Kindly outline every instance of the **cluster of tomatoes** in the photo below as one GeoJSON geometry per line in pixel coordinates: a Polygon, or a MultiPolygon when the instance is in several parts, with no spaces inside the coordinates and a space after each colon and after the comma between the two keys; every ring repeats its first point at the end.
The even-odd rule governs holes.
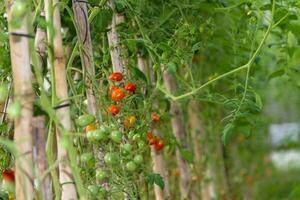
{"type": "MultiPolygon", "coordinates": [[[[130,82],[123,87],[125,88],[121,88],[115,85],[112,85],[110,89],[111,97],[112,101],[116,102],[116,103],[121,101],[126,95],[124,90],[125,90],[130,93],[134,93],[136,91],[137,87],[138,86],[134,83],[130,82]]],[[[114,72],[109,76],[109,80],[115,82],[119,82],[123,80],[123,74],[120,72],[114,72]]],[[[120,108],[118,105],[114,104],[110,106],[109,105],[108,112],[110,113],[114,116],[115,116],[120,112],[120,108]]]]}
{"type": "MultiPolygon", "coordinates": [[[[103,160],[105,165],[101,168],[95,168],[95,158],[92,152],[87,151],[81,154],[80,159],[82,165],[94,169],[96,179],[101,182],[109,182],[116,178],[116,174],[123,174],[124,179],[128,179],[129,175],[134,175],[134,173],[142,173],[144,166],[144,159],[143,155],[148,148],[147,143],[153,146],[156,152],[160,152],[164,147],[165,143],[163,139],[154,135],[149,130],[147,134],[148,124],[138,123],[135,115],[138,113],[127,115],[120,115],[121,102],[125,97],[136,93],[137,87],[135,83],[130,82],[123,84],[125,81],[122,73],[118,72],[113,72],[108,78],[111,82],[108,91],[109,97],[113,104],[108,107],[107,110],[110,115],[112,120],[103,122],[100,126],[96,124],[96,118],[92,115],[85,114],[80,116],[75,123],[80,127],[85,128],[86,137],[85,137],[88,143],[94,146],[99,144],[104,151],[104,156],[103,160]]],[[[88,185],[88,190],[95,195],[107,193],[108,191],[100,185],[94,184],[89,186],[88,185]]],[[[152,111],[151,116],[150,115],[153,125],[155,125],[160,122],[160,115],[152,111]]],[[[114,190],[113,184],[109,184],[111,190],[114,190]]],[[[126,106],[130,106],[130,103],[126,102],[126,106]]],[[[88,146],[87,149],[91,149],[88,146]]]]}

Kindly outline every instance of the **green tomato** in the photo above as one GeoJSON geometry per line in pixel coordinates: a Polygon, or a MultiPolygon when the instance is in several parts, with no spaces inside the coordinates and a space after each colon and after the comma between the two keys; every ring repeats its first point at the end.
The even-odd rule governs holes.
{"type": "Polygon", "coordinates": [[[96,171],[96,178],[99,180],[103,180],[107,178],[108,178],[109,175],[107,171],[106,170],[102,170],[100,169],[96,171]]]}
{"type": "Polygon", "coordinates": [[[92,143],[93,143],[97,140],[95,140],[95,136],[94,131],[90,131],[85,135],[87,136],[87,140],[92,143]]]}
{"type": "Polygon", "coordinates": [[[134,172],[136,170],[137,166],[133,161],[129,161],[126,165],[126,169],[131,172],[134,172]]]}
{"type": "Polygon", "coordinates": [[[119,162],[119,157],[117,153],[107,153],[104,157],[104,159],[105,163],[112,166],[116,166],[119,162]]]}
{"type": "Polygon", "coordinates": [[[19,1],[15,1],[14,4],[13,4],[11,9],[12,17],[15,17],[20,18],[25,16],[27,10],[26,3],[24,1],[20,0],[19,1]]]}
{"type": "Polygon", "coordinates": [[[83,115],[79,116],[79,117],[76,121],[77,125],[83,127],[93,123],[95,121],[95,117],[92,115],[91,115],[85,114],[87,115],[83,115]]]}
{"type": "Polygon", "coordinates": [[[122,148],[126,153],[130,153],[132,150],[132,145],[128,143],[127,143],[123,145],[122,148]]]}
{"type": "Polygon", "coordinates": [[[108,135],[110,131],[108,127],[104,125],[102,125],[99,127],[99,131],[101,131],[101,132],[106,134],[107,135],[108,135]]]}
{"type": "Polygon", "coordinates": [[[8,91],[9,92],[6,84],[2,85],[0,87],[0,103],[4,102],[6,99],[8,95],[8,91]]]}
{"type": "Polygon", "coordinates": [[[134,157],[134,161],[133,159],[134,163],[135,163],[139,165],[143,163],[144,160],[143,159],[142,155],[137,155],[134,157]]]}
{"type": "Polygon", "coordinates": [[[82,158],[80,160],[84,163],[89,163],[93,161],[94,161],[94,155],[92,153],[88,152],[87,153],[83,153],[80,158],[82,158]]]}
{"type": "Polygon", "coordinates": [[[90,185],[89,184],[88,189],[93,195],[97,195],[99,191],[99,186],[95,185],[90,185]]]}
{"type": "Polygon", "coordinates": [[[122,135],[120,131],[114,130],[116,131],[112,131],[110,135],[111,139],[115,142],[117,143],[121,143],[122,141],[122,135]]]}
{"type": "Polygon", "coordinates": [[[98,141],[102,141],[108,138],[108,137],[107,133],[101,130],[102,129],[98,129],[93,131],[92,130],[95,141],[100,142],[98,141]]]}
{"type": "Polygon", "coordinates": [[[13,102],[13,103],[9,105],[8,110],[8,115],[11,119],[15,119],[19,117],[21,113],[22,106],[21,106],[20,102],[17,101],[13,102]]]}

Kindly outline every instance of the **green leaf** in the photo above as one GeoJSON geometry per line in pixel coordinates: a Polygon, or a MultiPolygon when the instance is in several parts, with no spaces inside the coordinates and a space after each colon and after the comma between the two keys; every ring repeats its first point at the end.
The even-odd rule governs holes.
{"type": "Polygon", "coordinates": [[[93,31],[98,32],[104,32],[106,31],[108,26],[111,22],[113,14],[111,8],[102,8],[99,13],[95,18],[92,23],[93,25],[93,31]]]}
{"type": "Polygon", "coordinates": [[[8,194],[4,192],[0,192],[0,200],[9,200],[9,198],[8,194]]]}
{"type": "Polygon", "coordinates": [[[131,67],[132,71],[132,72],[134,75],[135,76],[141,79],[147,83],[147,78],[143,72],[139,69],[135,67],[131,67]]]}
{"type": "Polygon", "coordinates": [[[255,100],[257,107],[261,110],[263,106],[261,98],[259,94],[255,93],[255,100]]]}
{"type": "Polygon", "coordinates": [[[194,44],[192,48],[192,52],[194,52],[198,50],[199,48],[200,50],[201,44],[202,46],[201,42],[197,42],[199,43],[194,44]]]}
{"type": "Polygon", "coordinates": [[[270,80],[277,77],[283,76],[285,73],[285,69],[280,69],[272,73],[268,76],[268,80],[270,80]]]}
{"type": "Polygon", "coordinates": [[[152,173],[148,173],[150,174],[146,174],[146,181],[150,184],[154,184],[158,185],[161,189],[164,189],[165,183],[164,185],[164,181],[161,175],[160,174],[152,173]]]}
{"type": "Polygon", "coordinates": [[[232,123],[228,123],[230,124],[227,124],[224,128],[222,132],[222,141],[225,146],[227,145],[232,137],[233,131],[234,129],[234,125],[232,123]]]}
{"type": "Polygon", "coordinates": [[[193,163],[194,161],[194,156],[192,152],[186,149],[183,149],[181,152],[182,155],[185,160],[189,163],[193,163]]]}

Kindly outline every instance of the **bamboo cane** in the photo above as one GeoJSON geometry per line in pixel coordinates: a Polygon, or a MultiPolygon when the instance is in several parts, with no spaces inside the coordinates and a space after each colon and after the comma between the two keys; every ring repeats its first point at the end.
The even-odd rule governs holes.
{"type": "MultiPolygon", "coordinates": [[[[53,22],[48,25],[47,32],[49,44],[47,45],[52,45],[53,51],[53,55],[50,55],[48,60],[52,69],[52,80],[54,88],[52,88],[52,95],[56,96],[58,100],[63,100],[68,98],[68,89],[67,85],[64,55],[62,43],[61,28],[61,22],[58,3],[58,0],[45,0],[45,8],[46,18],[48,22],[53,22]],[[53,31],[49,26],[53,25],[53,31]]],[[[68,151],[62,143],[63,139],[63,134],[57,127],[56,131],[57,143],[57,157],[59,161],[59,179],[62,189],[61,195],[61,199],[77,199],[77,194],[72,171],[70,164],[69,158],[68,151]]],[[[71,131],[70,107],[64,107],[57,110],[56,113],[57,117],[66,131],[71,131]]],[[[52,98],[52,103],[56,102],[56,98],[52,98]]]]}
{"type": "Polygon", "coordinates": [[[14,101],[19,102],[22,106],[21,112],[18,118],[14,120],[14,140],[18,151],[16,157],[15,165],[16,189],[16,197],[20,200],[24,200],[33,199],[34,195],[33,182],[33,171],[32,142],[31,127],[33,107],[32,108],[33,97],[30,62],[29,47],[29,38],[17,34],[21,34],[28,35],[28,12],[22,17],[21,26],[17,28],[12,27],[11,22],[13,18],[11,11],[12,2],[8,1],[7,7],[8,15],[9,32],[11,33],[9,37],[11,61],[12,66],[14,91],[14,101]]]}
{"type": "MultiPolygon", "coordinates": [[[[172,129],[177,141],[181,147],[185,147],[185,142],[186,134],[183,119],[183,112],[181,106],[178,102],[174,101],[171,101],[170,112],[172,129]]],[[[189,199],[189,189],[190,175],[188,165],[181,154],[180,150],[178,147],[176,150],[176,159],[180,174],[180,178],[179,182],[181,199],[189,199]]],[[[174,77],[170,74],[168,72],[164,72],[163,77],[165,85],[168,91],[172,93],[176,93],[177,87],[174,77]]]]}

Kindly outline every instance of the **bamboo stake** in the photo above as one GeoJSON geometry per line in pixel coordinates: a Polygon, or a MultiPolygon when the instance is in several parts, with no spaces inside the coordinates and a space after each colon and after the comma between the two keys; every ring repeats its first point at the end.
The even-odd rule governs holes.
{"type": "MultiPolygon", "coordinates": [[[[49,63],[52,68],[55,68],[50,70],[52,70],[52,84],[54,84],[54,88],[52,88],[52,94],[55,97],[52,99],[52,103],[56,103],[55,95],[58,100],[67,99],[68,97],[68,90],[66,78],[65,62],[63,48],[62,44],[61,27],[61,22],[58,3],[58,0],[45,0],[45,8],[46,18],[48,22],[53,22],[48,25],[47,32],[48,37],[49,45],[53,44],[53,55],[49,54],[49,63]],[[52,31],[50,26],[53,24],[52,31]]],[[[77,194],[72,171],[68,157],[68,151],[62,143],[63,139],[63,134],[65,134],[56,127],[57,147],[57,156],[59,163],[59,179],[62,189],[61,195],[61,199],[65,200],[68,199],[77,199],[77,194]]],[[[66,131],[71,131],[70,107],[64,107],[56,110],[57,117],[66,131]]]]}
{"type": "Polygon", "coordinates": [[[107,34],[110,50],[111,57],[113,69],[114,72],[119,72],[123,73],[124,69],[123,67],[123,63],[127,63],[126,62],[122,60],[121,54],[121,50],[119,37],[116,29],[117,21],[118,18],[115,12],[113,0],[109,0],[108,3],[108,4],[114,12],[112,19],[111,24],[108,28],[110,29],[107,34]]]}
{"type": "Polygon", "coordinates": [[[34,117],[32,125],[33,125],[33,129],[35,150],[35,155],[34,153],[35,160],[37,167],[37,172],[38,176],[40,180],[39,181],[38,189],[40,189],[40,198],[44,200],[50,200],[52,199],[52,195],[51,182],[50,176],[43,177],[48,167],[48,164],[46,158],[46,150],[45,152],[46,147],[47,133],[45,125],[45,118],[43,117],[34,117]]]}
{"type": "MultiPolygon", "coordinates": [[[[193,183],[192,188],[193,186],[193,193],[198,192],[200,186],[201,188],[201,200],[206,200],[215,199],[213,182],[211,181],[206,181],[204,177],[210,177],[211,170],[210,168],[210,164],[207,164],[207,166],[203,166],[202,161],[202,157],[205,153],[205,146],[201,146],[204,142],[205,138],[205,131],[203,127],[203,124],[201,120],[199,115],[200,111],[200,107],[198,102],[194,100],[189,101],[188,111],[189,119],[191,135],[193,143],[194,152],[195,158],[195,170],[197,177],[196,181],[200,181],[200,184],[193,183]]],[[[198,199],[199,197],[192,196],[193,199],[198,199]]]]}
{"type": "MultiPolygon", "coordinates": [[[[163,178],[165,185],[164,189],[162,190],[159,186],[155,185],[154,184],[154,189],[155,199],[158,200],[162,200],[170,198],[170,193],[168,177],[168,171],[167,171],[165,162],[164,157],[162,153],[157,153],[152,145],[151,150],[151,155],[153,163],[153,172],[160,174],[163,178]]],[[[138,68],[144,73],[146,77],[150,76],[148,75],[153,73],[150,69],[149,65],[146,65],[145,59],[139,54],[137,55],[138,63],[138,68]]],[[[160,134],[157,128],[154,128],[153,131],[154,135],[160,135],[160,134]]],[[[154,82],[154,76],[151,76],[150,78],[151,82],[154,82]]]]}
{"type": "MultiPolygon", "coordinates": [[[[80,44],[81,42],[80,49],[81,59],[84,67],[87,73],[85,77],[85,81],[87,88],[86,92],[88,104],[88,112],[93,115],[98,116],[99,122],[101,124],[101,116],[97,108],[97,103],[95,94],[93,86],[93,80],[95,77],[95,69],[93,57],[92,41],[91,40],[90,29],[88,21],[88,13],[86,3],[79,2],[75,0],[73,0],[73,9],[79,33],[80,44]]],[[[103,160],[104,158],[104,153],[102,149],[95,145],[93,149],[96,160],[96,168],[103,168],[104,164],[103,160]]]]}
{"type": "MultiPolygon", "coordinates": [[[[32,142],[31,127],[33,107],[32,108],[33,97],[30,62],[29,47],[29,38],[17,35],[10,34],[9,38],[11,59],[13,76],[14,92],[14,101],[20,102],[22,109],[19,117],[14,120],[14,138],[17,150],[18,150],[15,163],[16,191],[16,197],[20,200],[24,200],[33,199],[34,194],[33,183],[33,171],[32,142]]],[[[7,5],[9,30],[10,33],[18,33],[28,35],[28,13],[22,18],[21,27],[19,28],[13,28],[11,25],[11,21],[13,17],[10,9],[12,5],[10,0],[7,5]]]]}
{"type": "MultiPolygon", "coordinates": [[[[173,132],[181,148],[185,146],[185,142],[186,134],[183,119],[183,112],[181,106],[178,102],[174,101],[171,101],[170,112],[171,118],[172,116],[171,121],[173,132]]],[[[179,182],[181,199],[189,199],[189,183],[190,177],[188,165],[187,163],[182,156],[179,148],[177,148],[176,151],[176,159],[180,174],[180,178],[179,182]]],[[[177,87],[175,80],[173,76],[167,72],[164,72],[163,77],[165,85],[168,91],[172,93],[176,93],[177,87]]]]}

